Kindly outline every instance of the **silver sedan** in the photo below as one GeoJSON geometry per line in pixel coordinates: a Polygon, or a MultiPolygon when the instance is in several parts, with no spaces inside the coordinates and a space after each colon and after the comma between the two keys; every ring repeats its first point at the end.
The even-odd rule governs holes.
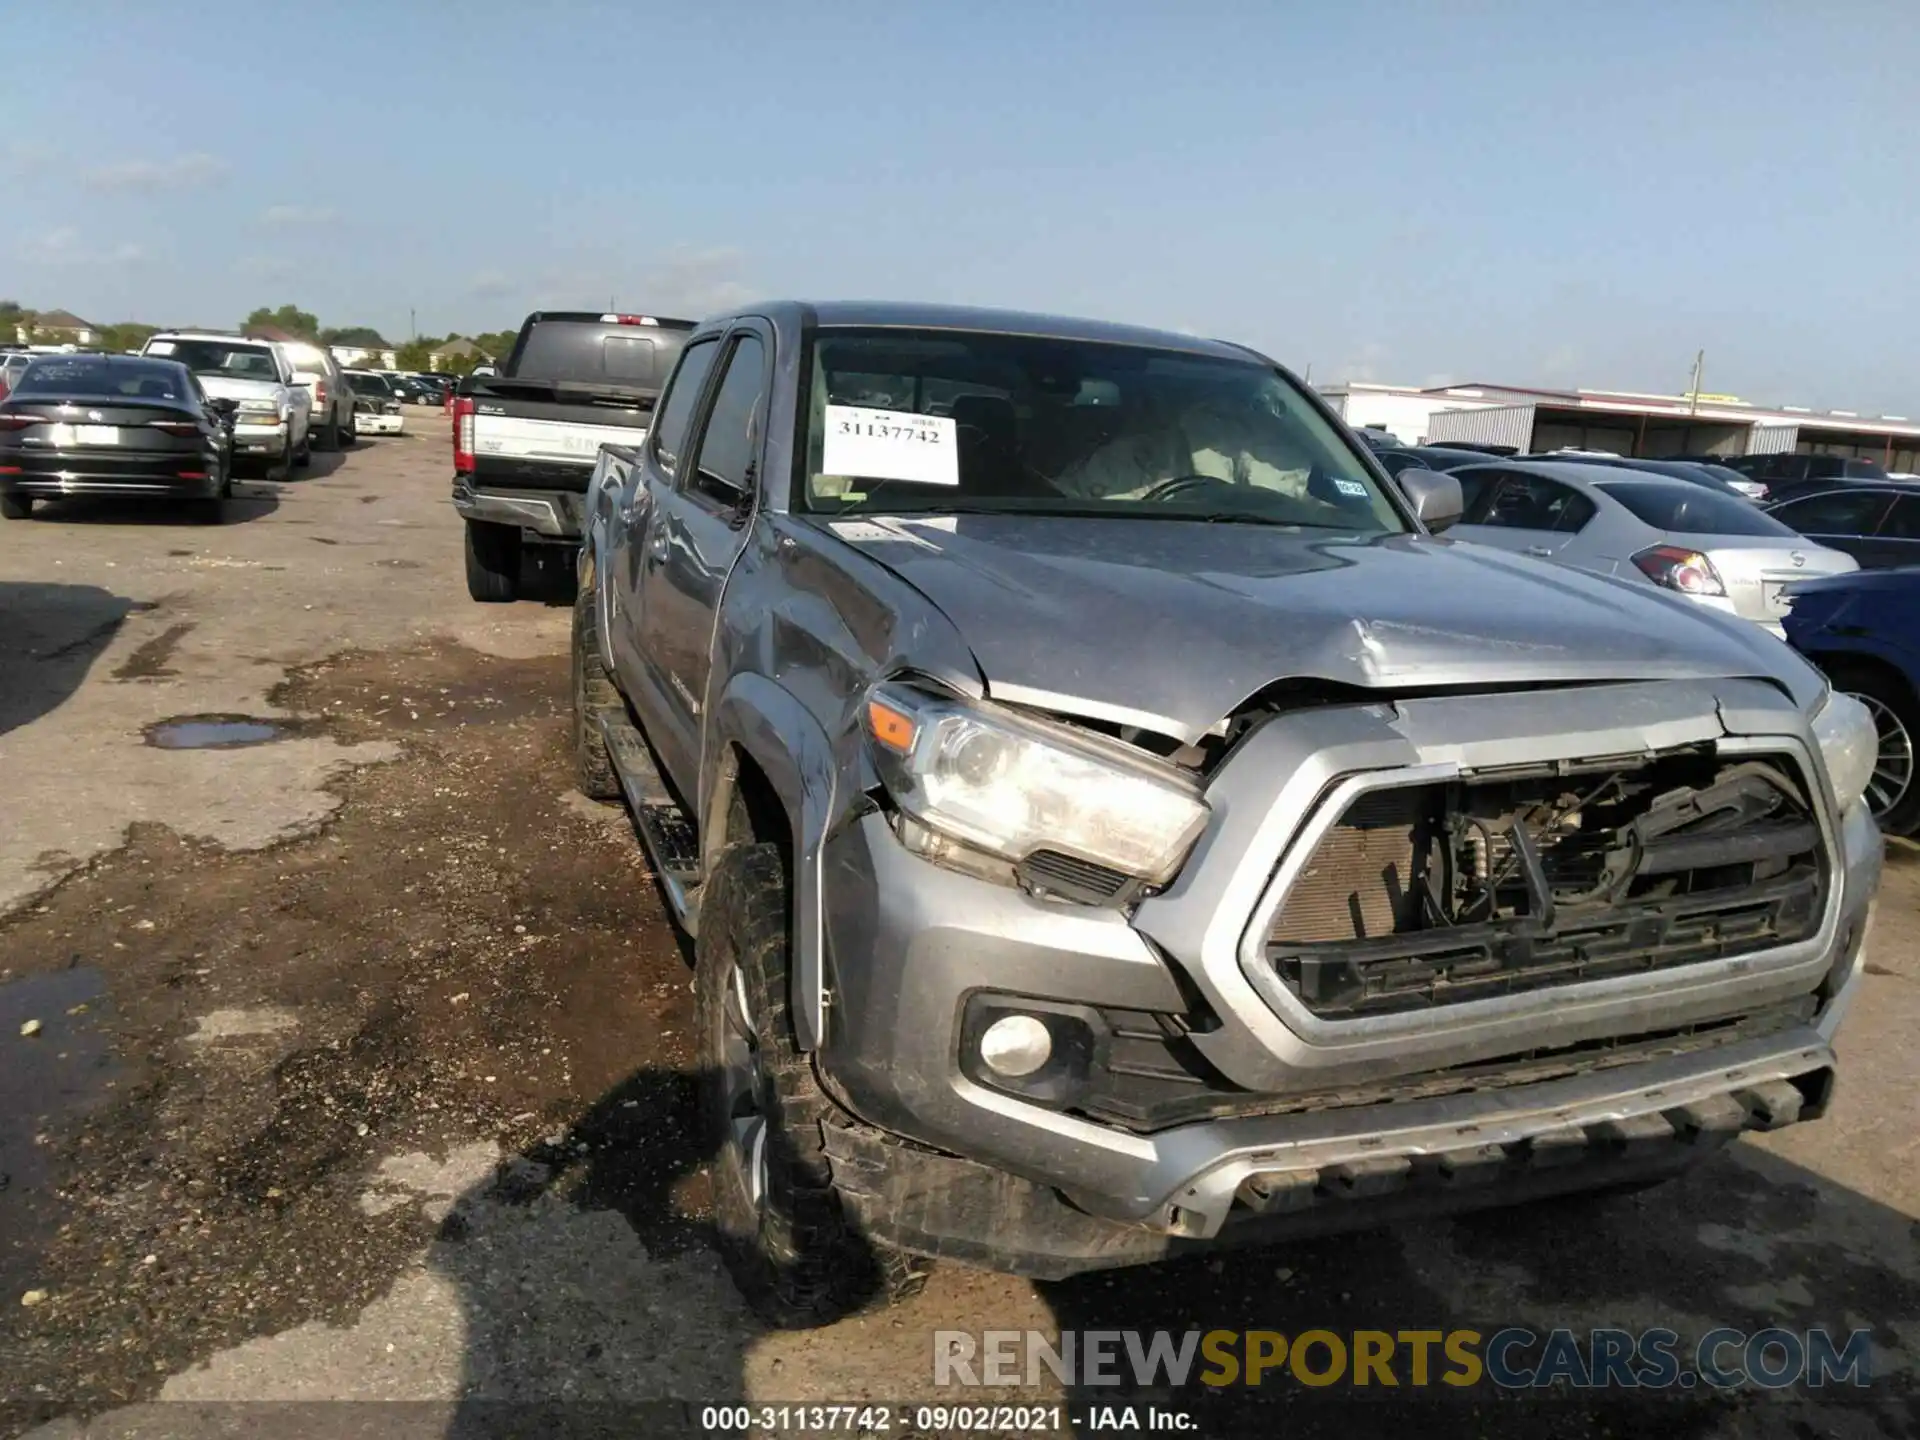
{"type": "Polygon", "coordinates": [[[1700,485],[1647,473],[1572,463],[1505,461],[1452,469],[1463,491],[1463,517],[1449,535],[1604,574],[1643,580],[1782,634],[1782,587],[1795,580],[1854,571],[1858,563],[1849,555],[1811,542],[1743,500],[1700,485]]]}

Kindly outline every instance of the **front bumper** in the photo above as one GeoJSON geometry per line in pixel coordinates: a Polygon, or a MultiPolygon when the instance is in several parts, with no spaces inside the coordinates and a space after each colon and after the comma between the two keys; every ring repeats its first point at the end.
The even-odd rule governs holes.
{"type": "Polygon", "coordinates": [[[355,411],[354,426],[357,434],[396,435],[404,433],[404,417],[398,413],[386,413],[355,411]]]}
{"type": "MultiPolygon", "coordinates": [[[[875,1154],[891,1155],[909,1177],[934,1164],[985,1169],[999,1186],[1033,1186],[1080,1219],[1050,1221],[1027,1236],[1001,1225],[990,1262],[1043,1275],[1140,1258],[1231,1234],[1372,1224],[1409,1205],[1423,1212],[1579,1188],[1686,1162],[1700,1151],[1692,1139],[1819,1114],[1832,1075],[1831,1035],[1858,976],[1868,912],[1882,863],[1878,832],[1859,806],[1843,820],[1821,807],[1833,878],[1818,931],[1807,941],[1725,959],[1400,1014],[1332,1022],[1308,1014],[1258,985],[1248,946],[1283,863],[1341,776],[1619,754],[1713,740],[1725,751],[1807,752],[1804,724],[1784,696],[1760,682],[1723,680],[1302,710],[1266,723],[1212,776],[1213,819],[1177,881],[1127,914],[1058,903],[929,863],[904,849],[883,817],[871,813],[831,837],[821,858],[831,1002],[818,1064],[829,1087],[859,1121],[842,1147],[848,1194],[909,1194],[913,1180],[874,1182],[875,1154]],[[1184,1038],[1219,1083],[1244,1112],[1156,1129],[1127,1128],[980,1084],[963,1071],[960,1040],[968,1002],[984,992],[1103,1012],[1185,1015],[1201,1008],[1215,1021],[1184,1038]],[[1615,1062],[1571,1059],[1553,1079],[1419,1089],[1430,1077],[1538,1051],[1575,1056],[1625,1039],[1719,1026],[1727,1037],[1662,1054],[1655,1041],[1615,1062]],[[1801,1008],[1763,1034],[1738,1030],[1735,1018],[1801,1008]],[[878,1153],[855,1142],[866,1131],[890,1138],[878,1153]],[[1343,1194],[1369,1204],[1321,1204],[1343,1194]]],[[[862,1216],[875,1232],[926,1252],[968,1254],[961,1214],[875,1203],[862,1216]]]]}
{"type": "Polygon", "coordinates": [[[526,541],[576,544],[583,534],[584,496],[570,491],[506,489],[474,486],[470,476],[462,474],[455,477],[452,494],[454,509],[466,519],[518,527],[526,541]]]}

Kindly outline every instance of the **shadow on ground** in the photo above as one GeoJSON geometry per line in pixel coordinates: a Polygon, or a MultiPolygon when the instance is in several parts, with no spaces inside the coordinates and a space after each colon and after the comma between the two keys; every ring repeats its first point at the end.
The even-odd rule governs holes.
{"type": "MultiPolygon", "coordinates": [[[[1664,1188],[1634,1197],[1568,1201],[1082,1277],[1037,1287],[1055,1332],[1238,1332],[1473,1331],[1575,1329],[1671,1327],[1683,1336],[1682,1358],[1706,1331],[1872,1327],[1880,1367],[1868,1391],[1503,1392],[1491,1384],[1392,1391],[1304,1386],[1281,1369],[1256,1387],[1199,1384],[1200,1362],[1182,1387],[1078,1386],[1063,1397],[1082,1437],[1096,1432],[1094,1408],[1132,1406],[1186,1414],[1201,1437],[1372,1435],[1415,1425],[1420,1435],[1475,1440],[1511,1436],[1904,1436],[1920,1434],[1911,1331],[1920,1313],[1920,1225],[1754,1146],[1741,1145],[1664,1188]]],[[[533,1432],[562,1437],[672,1431],[634,1396],[676,1396],[696,1403],[680,1416],[691,1424],[701,1404],[823,1402],[798,1374],[791,1393],[768,1393],[767,1369],[749,1356],[769,1336],[717,1274],[712,1223],[688,1211],[684,1197],[713,1153],[698,1118],[696,1076],[642,1069],[595,1104],[573,1125],[509,1160],[452,1207],[431,1263],[459,1287],[466,1323],[464,1395],[445,1431],[450,1440],[500,1440],[533,1432]],[[577,1212],[611,1212],[619,1226],[581,1226],[577,1212]]],[[[1030,1390],[932,1389],[933,1331],[1020,1323],[940,1309],[936,1291],[866,1322],[905,1327],[912,1366],[883,1380],[874,1400],[1036,1404],[1059,1398],[1030,1390]]],[[[1520,1347],[1512,1358],[1538,1360],[1538,1348],[1520,1347]]],[[[1436,1349],[1432,1377],[1450,1369],[1436,1349]]]]}
{"type": "Polygon", "coordinates": [[[104,651],[130,612],[146,606],[98,586],[0,581],[0,735],[53,711],[77,690],[99,655],[104,651]]]}
{"type": "Polygon", "coordinates": [[[192,503],[165,499],[134,499],[98,496],[76,496],[38,500],[28,520],[10,523],[23,526],[51,523],[103,526],[179,527],[210,530],[257,521],[273,513],[279,507],[277,488],[270,480],[236,478],[219,527],[204,520],[192,503]]]}

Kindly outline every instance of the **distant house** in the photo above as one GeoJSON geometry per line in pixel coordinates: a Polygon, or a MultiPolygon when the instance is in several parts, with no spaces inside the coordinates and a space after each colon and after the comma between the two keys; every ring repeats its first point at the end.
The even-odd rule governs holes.
{"type": "Polygon", "coordinates": [[[343,368],[397,369],[397,350],[375,332],[368,332],[355,343],[333,343],[327,348],[343,368]]]}
{"type": "MultiPolygon", "coordinates": [[[[69,312],[57,309],[37,315],[33,327],[34,334],[46,337],[49,343],[92,345],[98,337],[98,329],[91,323],[69,312]]],[[[15,337],[16,343],[26,343],[29,338],[25,326],[17,327],[15,337]]]]}
{"type": "Polygon", "coordinates": [[[447,361],[471,359],[477,363],[491,363],[495,358],[482,350],[470,340],[462,337],[453,337],[428,355],[428,369],[436,372],[445,369],[447,361]]]}

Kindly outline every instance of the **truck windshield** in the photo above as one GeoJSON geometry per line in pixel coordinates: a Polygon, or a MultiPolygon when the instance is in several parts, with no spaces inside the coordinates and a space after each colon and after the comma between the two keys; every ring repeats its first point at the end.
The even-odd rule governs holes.
{"type": "Polygon", "coordinates": [[[1354,450],[1288,380],[1265,365],[1171,350],[991,333],[826,329],[813,346],[803,505],[825,514],[995,511],[1277,524],[1370,534],[1406,532],[1411,526],[1354,450]]]}
{"type": "Polygon", "coordinates": [[[230,343],[224,341],[177,339],[149,342],[144,354],[177,360],[195,373],[273,382],[279,380],[279,370],[273,352],[268,347],[230,343]]]}

